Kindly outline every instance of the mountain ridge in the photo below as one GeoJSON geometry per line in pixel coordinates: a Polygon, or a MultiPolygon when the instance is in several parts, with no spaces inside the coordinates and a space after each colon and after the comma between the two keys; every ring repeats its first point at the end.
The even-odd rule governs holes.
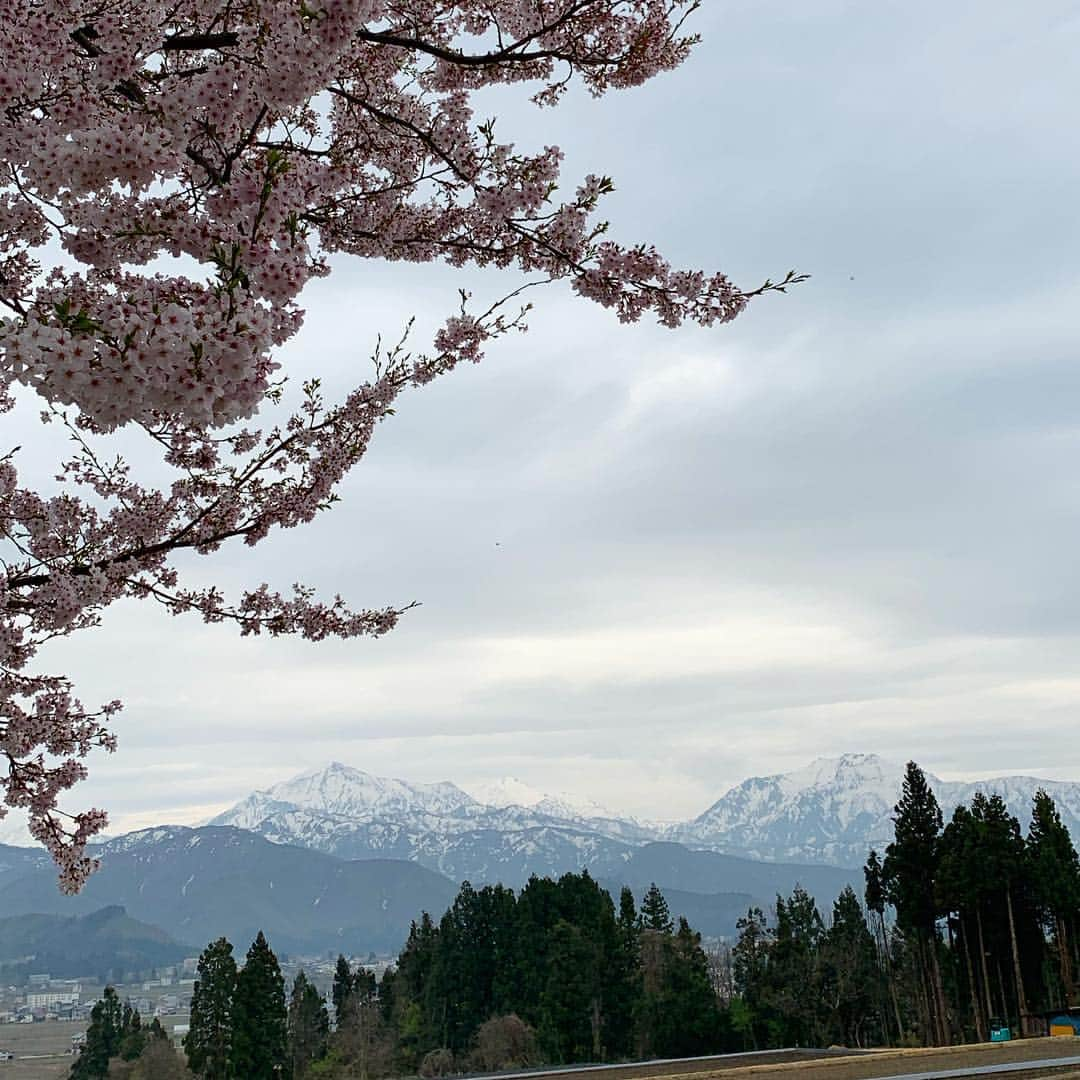
{"type": "MultiPolygon", "coordinates": [[[[492,866],[506,865],[514,836],[519,851],[531,841],[551,848],[550,860],[534,859],[532,868],[539,873],[557,872],[560,862],[573,869],[572,849],[599,848],[609,841],[632,846],[670,840],[689,847],[775,862],[797,862],[848,867],[861,866],[871,847],[883,848],[891,838],[891,813],[899,796],[903,766],[872,754],[848,754],[835,758],[818,758],[799,770],[743,780],[692,820],[663,825],[617,815],[579,796],[549,796],[514,779],[474,787],[479,798],[448,781],[430,785],[381,778],[337,763],[253,793],[209,822],[251,829],[279,843],[293,843],[352,858],[387,857],[411,859],[457,877],[487,873],[483,847],[489,844],[492,866]]],[[[1033,792],[1041,786],[1053,795],[1069,828],[1080,840],[1080,784],[1011,775],[972,782],[945,781],[927,772],[947,820],[956,804],[969,801],[974,792],[1000,793],[1026,829],[1033,792]]]]}
{"type": "Polygon", "coordinates": [[[275,844],[254,832],[228,827],[157,826],[116,838],[94,848],[102,863],[79,894],[67,897],[56,889],[56,870],[49,859],[20,859],[11,848],[0,847],[0,863],[8,867],[0,876],[0,909],[8,915],[84,916],[103,907],[123,907],[131,918],[158,926],[178,942],[196,951],[221,934],[244,947],[261,928],[282,952],[354,951],[398,948],[421,909],[442,913],[456,893],[456,883],[413,862],[374,859],[360,862],[339,859],[308,848],[275,844]]]}

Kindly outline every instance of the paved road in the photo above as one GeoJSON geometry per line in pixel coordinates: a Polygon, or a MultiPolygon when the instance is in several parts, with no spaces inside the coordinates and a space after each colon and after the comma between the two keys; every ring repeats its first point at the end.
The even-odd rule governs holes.
{"type": "Polygon", "coordinates": [[[879,1080],[948,1080],[948,1078],[958,1078],[1005,1074],[1014,1074],[1035,1075],[1050,1070],[1073,1069],[1080,1068],[1080,1056],[1067,1057],[1038,1060],[959,1068],[898,1074],[880,1077],[879,1080]]]}
{"type": "Polygon", "coordinates": [[[753,1051],[670,1059],[650,1059],[645,1061],[611,1064],[585,1065],[513,1071],[495,1074],[485,1073],[465,1077],[461,1080],[530,1080],[534,1078],[566,1076],[584,1073],[605,1073],[601,1080],[624,1080],[631,1077],[646,1080],[651,1077],[703,1073],[715,1068],[794,1063],[833,1057],[847,1057],[873,1054],[878,1051],[838,1048],[817,1050],[800,1048],[785,1048],[775,1050],[753,1051]]]}
{"type": "Polygon", "coordinates": [[[688,1080],[721,1080],[733,1069],[737,1073],[752,1065],[763,1079],[767,1076],[813,1080],[944,1080],[1000,1074],[1010,1080],[1027,1080],[1080,1069],[1077,1045],[1048,1039],[999,1044],[989,1044],[911,1052],[890,1050],[808,1049],[787,1049],[603,1065],[590,1065],[537,1069],[471,1077],[464,1080],[584,1080],[654,1080],[679,1076],[688,1080]],[[598,1073],[597,1078],[574,1076],[579,1073],[598,1073]]]}

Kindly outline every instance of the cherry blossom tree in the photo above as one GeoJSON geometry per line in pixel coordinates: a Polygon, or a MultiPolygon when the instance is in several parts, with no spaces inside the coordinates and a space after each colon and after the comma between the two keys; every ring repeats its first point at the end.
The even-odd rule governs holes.
{"type": "Polygon", "coordinates": [[[479,358],[490,341],[525,324],[521,289],[558,280],[629,322],[651,312],[663,325],[727,323],[755,296],[801,280],[797,274],[744,292],[721,274],[674,270],[652,246],[620,247],[594,213],[611,180],[587,175],[570,194],[558,189],[560,151],[521,152],[472,114],[473,92],[495,84],[520,84],[539,106],[554,106],[576,78],[594,95],[640,84],[681,63],[696,40],[682,30],[696,0],[0,0],[0,157],[0,408],[37,408],[43,421],[65,426],[75,449],[58,467],[59,494],[21,487],[16,451],[1,458],[0,749],[5,803],[28,811],[31,831],[56,859],[62,889],[76,892],[93,868],[86,843],[106,825],[103,810],[61,813],[57,799],[87,774],[83,759],[96,748],[115,749],[109,722],[120,703],[85,708],[66,676],[39,671],[34,659],[44,642],[96,626],[104,608],[121,597],[148,597],[173,612],[235,622],[242,634],[299,634],[308,639],[384,634],[402,610],[353,610],[339,596],[325,603],[300,584],[284,594],[265,585],[231,600],[215,588],[185,588],[174,565],[177,552],[211,553],[230,540],[254,545],[272,530],[306,523],[327,506],[401,392],[479,358]],[[373,373],[341,401],[327,402],[310,374],[298,409],[285,411],[275,351],[302,328],[298,294],[337,255],[503,268],[519,281],[493,306],[474,311],[466,293],[425,350],[377,349],[373,373]],[[145,458],[169,469],[168,484],[142,482],[108,440],[124,427],[146,439],[145,458]]]}

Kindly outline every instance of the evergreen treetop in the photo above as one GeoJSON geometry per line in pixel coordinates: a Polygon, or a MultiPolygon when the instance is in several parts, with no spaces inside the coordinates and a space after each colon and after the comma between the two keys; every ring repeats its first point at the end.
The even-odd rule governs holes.
{"type": "Polygon", "coordinates": [[[231,943],[223,937],[209,944],[199,957],[196,982],[193,990],[189,1031],[183,1040],[190,1070],[204,1080],[233,1080],[232,1062],[234,1029],[234,1002],[237,985],[237,971],[231,943]]]}
{"type": "Polygon", "coordinates": [[[930,933],[936,917],[934,884],[939,852],[938,848],[942,825],[941,809],[922,771],[916,763],[910,761],[906,767],[901,796],[894,813],[895,840],[887,846],[882,872],[882,878],[887,898],[896,910],[897,922],[901,929],[930,933]]]}
{"type": "Polygon", "coordinates": [[[642,929],[668,934],[673,933],[674,927],[667,901],[659,887],[653,881],[642,900],[639,918],[642,929]]]}
{"type": "Polygon", "coordinates": [[[277,1080],[287,1060],[287,1012],[284,989],[284,980],[277,960],[261,930],[247,952],[244,966],[237,975],[234,1016],[234,1033],[231,1059],[233,1074],[238,1080],[277,1080]]]}

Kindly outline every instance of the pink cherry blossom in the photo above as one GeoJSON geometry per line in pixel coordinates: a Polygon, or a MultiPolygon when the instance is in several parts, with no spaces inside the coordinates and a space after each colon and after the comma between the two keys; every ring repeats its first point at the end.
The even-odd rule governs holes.
{"type": "Polygon", "coordinates": [[[340,597],[321,602],[302,584],[283,594],[264,585],[232,601],[211,588],[185,588],[170,560],[181,549],[208,554],[233,539],[255,544],[272,530],[306,523],[327,506],[401,392],[482,357],[489,341],[525,325],[510,296],[482,312],[462,300],[422,355],[398,347],[376,355],[376,375],[338,403],[324,403],[317,380],[306,383],[303,407],[260,428],[249,425],[277,401],[282,374],[274,356],[302,327],[299,296],[309,279],[327,274],[331,255],[506,268],[530,283],[562,281],[631,322],[651,312],[663,325],[728,322],[755,296],[801,279],[795,274],[747,293],[716,272],[676,271],[650,246],[617,246],[594,215],[612,181],[588,176],[568,196],[559,194],[560,150],[523,153],[472,114],[472,95],[486,85],[517,84],[542,107],[556,104],[573,78],[594,95],[639,84],[682,63],[695,40],[680,29],[697,0],[351,0],[169,0],[0,0],[0,156],[0,409],[11,408],[15,386],[39,394],[47,421],[65,425],[76,448],[58,470],[64,493],[46,496],[20,485],[15,454],[0,459],[0,524],[4,538],[0,640],[0,751],[7,760],[3,801],[29,811],[32,833],[54,855],[64,890],[78,890],[93,866],[85,846],[106,824],[102,810],[62,815],[56,800],[86,775],[82,761],[93,749],[115,749],[109,723],[120,703],[86,709],[65,677],[32,671],[35,655],[48,639],[94,627],[103,608],[124,596],[151,597],[170,611],[237,623],[242,634],[299,634],[310,639],[384,634],[402,611],[351,610],[340,597]],[[105,449],[108,432],[137,427],[175,477],[164,487],[143,486],[105,449]]]}

